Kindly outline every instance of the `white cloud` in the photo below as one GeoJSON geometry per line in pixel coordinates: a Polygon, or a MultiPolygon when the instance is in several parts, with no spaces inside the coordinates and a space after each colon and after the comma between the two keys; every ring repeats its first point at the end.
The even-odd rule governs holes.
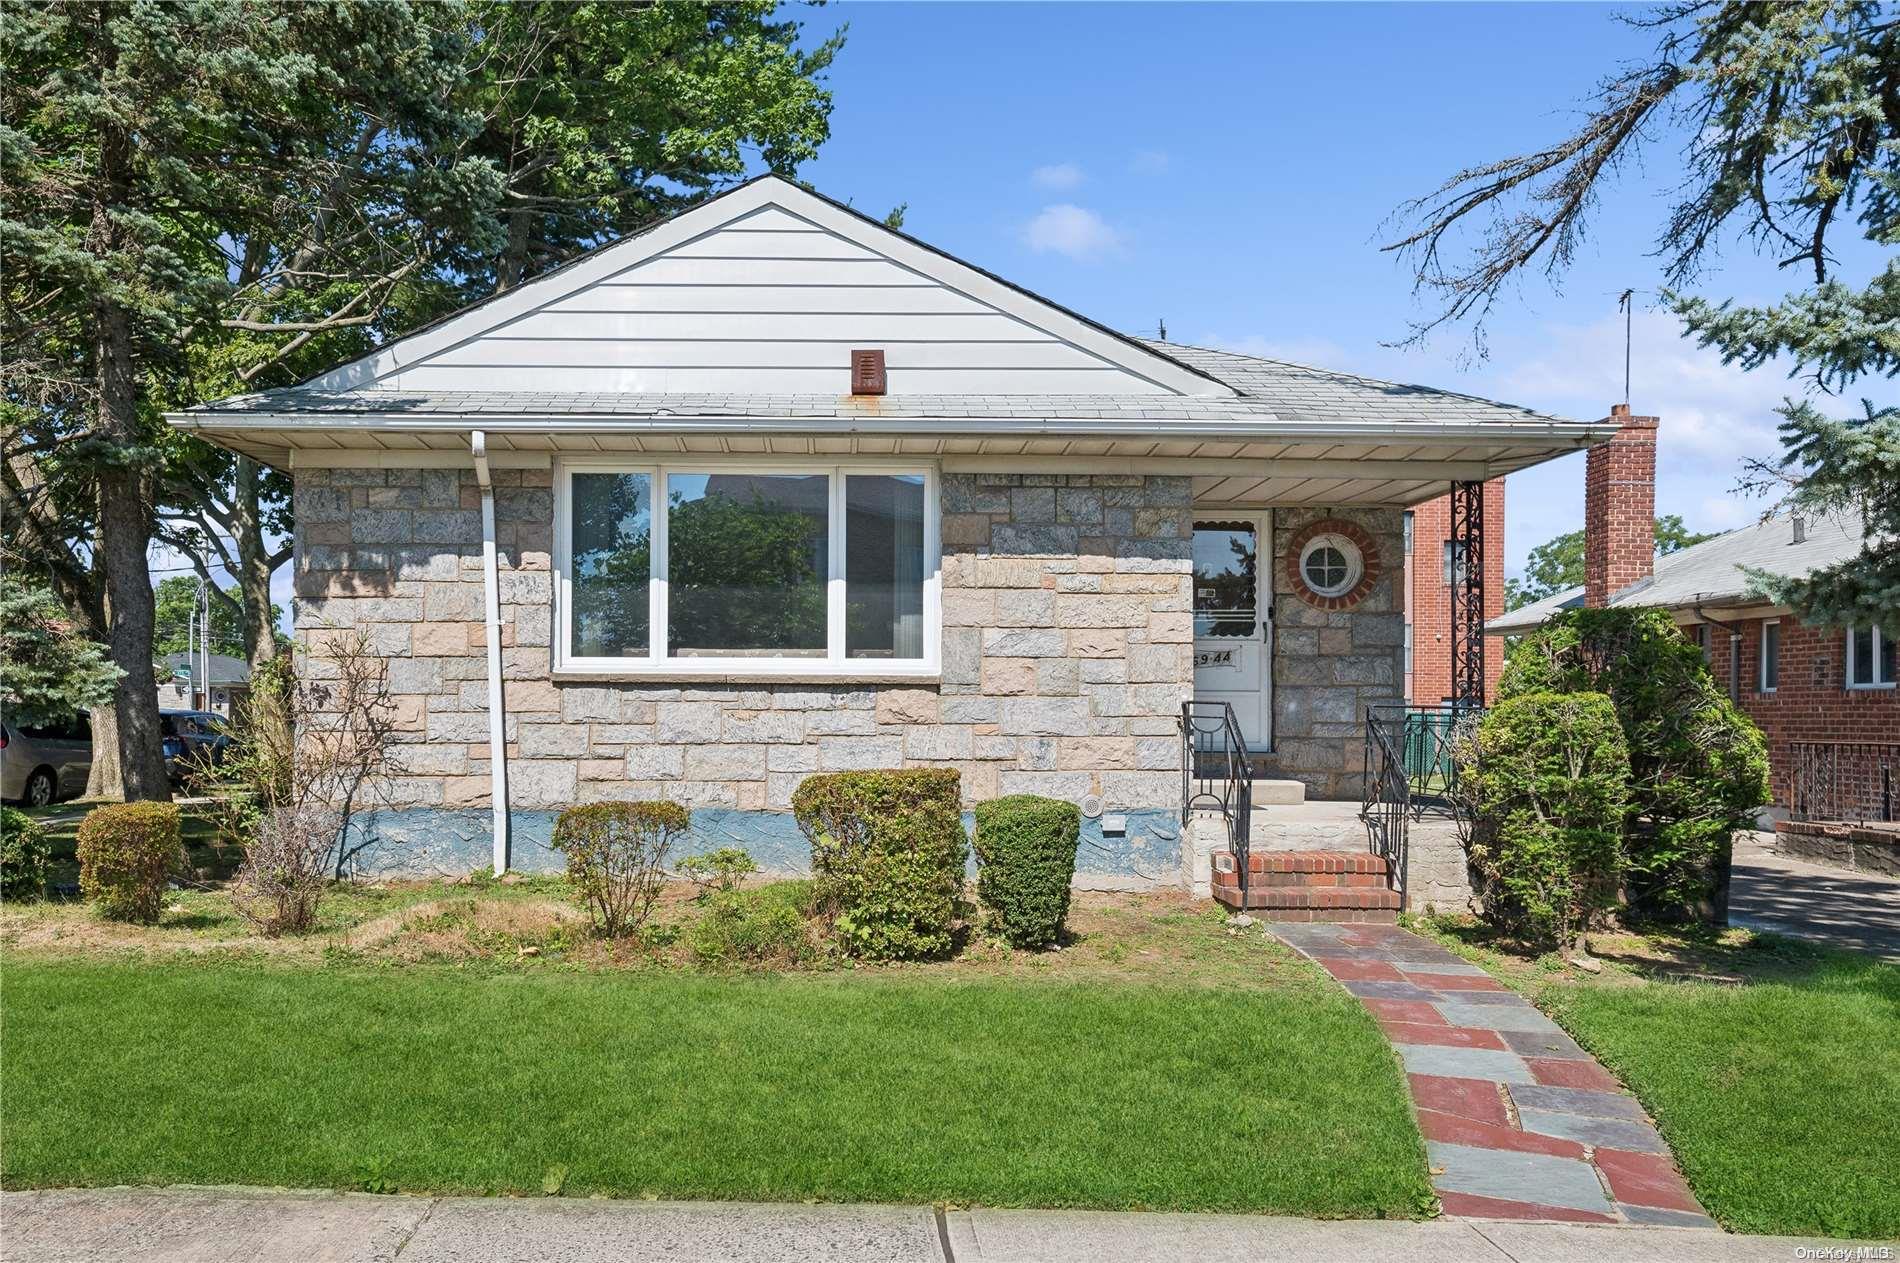
{"type": "MultiPolygon", "coordinates": [[[[1666,312],[1645,312],[1635,318],[1631,340],[1631,404],[1635,413],[1659,416],[1659,476],[1666,480],[1672,470],[1736,474],[1746,457],[1771,455],[1777,450],[1775,409],[1785,396],[1801,393],[1800,383],[1790,381],[1771,365],[1751,372],[1722,362],[1718,354],[1681,337],[1678,322],[1666,312]]],[[[1587,326],[1546,326],[1533,351],[1504,370],[1498,382],[1501,398],[1582,418],[1597,418],[1623,397],[1624,325],[1620,316],[1610,316],[1587,326]]]]}
{"type": "Polygon", "coordinates": [[[1064,191],[1072,189],[1081,184],[1085,178],[1083,170],[1076,163],[1064,163],[1038,166],[1031,173],[1031,182],[1041,188],[1054,191],[1064,191]]]}
{"type": "Polygon", "coordinates": [[[1170,155],[1165,151],[1154,149],[1144,149],[1136,152],[1130,159],[1129,168],[1133,174],[1148,176],[1158,176],[1168,171],[1170,164],[1170,155]]]}
{"type": "Polygon", "coordinates": [[[1080,261],[1089,261],[1120,249],[1123,243],[1122,235],[1091,210],[1071,204],[1063,203],[1046,207],[1023,227],[1024,242],[1035,252],[1055,252],[1080,261]]]}

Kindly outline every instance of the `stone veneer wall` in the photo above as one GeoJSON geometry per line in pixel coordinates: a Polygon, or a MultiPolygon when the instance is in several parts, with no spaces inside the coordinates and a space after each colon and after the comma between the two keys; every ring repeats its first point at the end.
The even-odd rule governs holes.
{"type": "Polygon", "coordinates": [[[1362,797],[1364,718],[1368,704],[1403,702],[1403,511],[1396,509],[1279,509],[1274,512],[1275,556],[1273,696],[1273,754],[1260,762],[1268,775],[1301,780],[1314,800],[1356,800],[1362,797]],[[1295,536],[1306,526],[1325,517],[1353,522],[1370,535],[1380,555],[1380,575],[1365,597],[1351,609],[1328,611],[1317,608],[1287,589],[1283,560],[1295,536]]]}
{"type": "MultiPolygon", "coordinates": [[[[770,865],[799,868],[804,850],[786,812],[795,784],[811,772],[921,765],[957,766],[969,802],[1020,791],[1070,799],[1100,792],[1113,812],[1131,812],[1125,839],[1086,831],[1081,867],[1112,879],[1175,881],[1178,866],[1179,704],[1191,693],[1190,496],[1187,478],[1084,475],[947,475],[943,477],[943,669],[937,686],[792,683],[676,684],[553,680],[551,666],[551,473],[495,470],[510,798],[518,863],[538,867],[552,814],[572,802],[667,797],[695,808],[696,845],[745,844],[770,865]]],[[[305,469],[296,473],[296,629],[307,645],[355,627],[386,657],[400,743],[385,794],[391,807],[365,827],[415,839],[440,867],[485,863],[490,782],[479,497],[472,472],[429,469],[305,469]]]]}

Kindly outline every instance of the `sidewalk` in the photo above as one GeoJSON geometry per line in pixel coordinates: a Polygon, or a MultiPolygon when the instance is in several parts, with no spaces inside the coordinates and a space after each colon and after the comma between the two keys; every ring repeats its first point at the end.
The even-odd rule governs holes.
{"type": "Polygon", "coordinates": [[[1785,1263],[1799,1246],[1840,1245],[1789,1238],[1741,1237],[1705,1229],[1510,1223],[1463,1218],[1425,1222],[1319,1221],[1251,1216],[988,1210],[938,1212],[921,1206],[783,1205],[559,1199],[425,1198],[320,1192],[178,1188],[27,1191],[0,1194],[0,1258],[10,1263],[453,1263],[659,1263],[1082,1263],[1273,1263],[1280,1260],[1352,1259],[1357,1263],[1642,1263],[1657,1259],[1690,1263],[1785,1263]]]}

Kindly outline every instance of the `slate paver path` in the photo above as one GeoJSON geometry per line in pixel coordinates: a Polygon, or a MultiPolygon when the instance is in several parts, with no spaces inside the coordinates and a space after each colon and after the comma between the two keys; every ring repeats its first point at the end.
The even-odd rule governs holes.
{"type": "Polygon", "coordinates": [[[1482,1218],[1699,1227],[1714,1227],[1678,1173],[1664,1141],[1634,1097],[1550,1019],[1478,968],[1400,927],[1379,924],[1268,923],[1274,934],[1327,970],[1366,1005],[1395,1047],[1405,1068],[1419,1127],[1426,1143],[1434,1187],[1447,1214],[1482,1218]]]}

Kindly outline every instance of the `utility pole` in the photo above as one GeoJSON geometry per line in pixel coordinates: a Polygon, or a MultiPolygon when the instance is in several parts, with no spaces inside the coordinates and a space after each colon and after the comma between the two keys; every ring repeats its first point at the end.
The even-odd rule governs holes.
{"type": "Polygon", "coordinates": [[[198,603],[195,597],[188,618],[187,647],[186,656],[188,707],[195,705],[196,689],[196,679],[198,619],[198,603]]]}
{"type": "Polygon", "coordinates": [[[211,639],[209,583],[201,577],[199,582],[200,624],[203,629],[202,642],[203,671],[202,678],[202,699],[195,709],[207,711],[211,710],[211,639]]]}

